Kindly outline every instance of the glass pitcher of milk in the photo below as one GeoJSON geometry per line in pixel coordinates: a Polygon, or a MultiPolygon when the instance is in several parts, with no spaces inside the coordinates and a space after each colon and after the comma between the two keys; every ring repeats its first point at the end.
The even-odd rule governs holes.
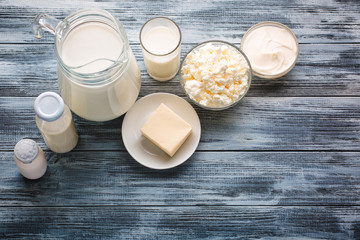
{"type": "Polygon", "coordinates": [[[131,106],[135,103],[139,93],[141,84],[141,77],[140,70],[130,47],[126,33],[121,23],[107,11],[96,9],[86,9],[74,13],[60,21],[46,14],[39,14],[35,19],[32,26],[37,38],[41,38],[44,30],[45,30],[55,35],[55,46],[58,62],[58,82],[60,93],[67,106],[77,115],[88,120],[95,121],[105,121],[117,118],[129,110],[131,106]]]}

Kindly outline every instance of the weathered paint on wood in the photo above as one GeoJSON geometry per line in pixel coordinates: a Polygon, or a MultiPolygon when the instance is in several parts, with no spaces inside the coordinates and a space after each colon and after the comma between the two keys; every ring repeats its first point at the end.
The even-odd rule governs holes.
{"type": "Polygon", "coordinates": [[[229,206],[195,206],[185,207],[169,206],[159,207],[127,206],[125,207],[65,207],[60,208],[50,207],[14,207],[0,208],[0,237],[8,239],[16,238],[51,239],[55,238],[78,239],[167,239],[293,239],[360,239],[360,223],[359,218],[360,210],[359,206],[351,207],[274,207],[270,206],[264,207],[229,206]]]}
{"type": "MultiPolygon", "coordinates": [[[[260,0],[243,2],[244,1],[230,1],[226,0],[218,1],[153,1],[149,2],[137,1],[118,1],[96,2],[91,1],[76,3],[70,0],[57,2],[42,0],[35,3],[24,0],[20,1],[7,0],[2,2],[2,11],[0,15],[0,43],[32,43],[39,42],[30,35],[29,25],[36,14],[40,12],[45,12],[55,16],[59,19],[63,19],[71,13],[84,8],[101,8],[112,12],[123,24],[128,33],[130,41],[138,41],[138,36],[141,26],[149,19],[158,16],[168,16],[177,22],[182,30],[184,43],[197,43],[204,40],[217,39],[240,42],[241,38],[248,28],[261,21],[278,21],[291,27],[301,43],[335,43],[354,42],[359,43],[360,35],[360,21],[359,17],[360,7],[356,0],[352,1],[321,0],[315,1],[310,0],[288,1],[265,1],[260,0]]],[[[40,42],[52,43],[53,39],[48,37],[40,42]]]]}
{"type": "Polygon", "coordinates": [[[101,152],[95,151],[90,154],[85,152],[74,152],[66,154],[58,154],[47,152],[48,166],[47,172],[42,179],[35,181],[25,180],[18,171],[13,160],[13,153],[3,153],[0,157],[0,168],[3,172],[0,176],[0,207],[9,206],[66,206],[123,205],[223,205],[249,205],[253,206],[276,205],[282,206],[327,205],[360,205],[360,161],[358,152],[197,152],[184,164],[174,169],[163,171],[149,169],[141,166],[125,152],[101,152]]]}
{"type": "MultiPolygon", "coordinates": [[[[344,44],[340,45],[330,44],[323,44],[311,45],[305,44],[300,46],[301,53],[297,63],[293,70],[285,76],[276,80],[264,80],[254,77],[248,96],[264,97],[269,96],[281,97],[288,96],[360,96],[360,71],[359,44],[344,44]]],[[[41,92],[58,89],[56,67],[56,57],[53,44],[43,44],[45,45],[32,44],[18,45],[14,44],[0,45],[0,69],[0,77],[2,81],[0,85],[0,96],[19,97],[27,96],[34,97],[41,93],[41,92]]],[[[142,73],[142,87],[140,97],[155,92],[171,92],[181,96],[185,96],[180,86],[178,76],[166,83],[160,83],[150,78],[146,71],[143,59],[140,45],[138,43],[131,46],[142,73]]],[[[196,44],[182,44],[182,57],[196,44]]]]}
{"type": "MultiPolygon", "coordinates": [[[[316,98],[300,97],[296,98],[250,97],[245,97],[240,104],[230,109],[219,112],[207,111],[196,107],[202,125],[202,134],[198,150],[356,150],[360,150],[360,121],[360,110],[359,106],[360,98],[356,97],[350,98],[316,98]]],[[[23,137],[29,137],[35,139],[44,147],[39,131],[36,127],[33,106],[34,98],[0,98],[0,121],[6,126],[0,130],[0,134],[5,137],[0,139],[0,150],[11,150],[16,142],[23,137]]],[[[122,117],[111,121],[100,123],[92,122],[76,117],[75,121],[80,135],[78,146],[73,150],[125,150],[121,137],[122,117]]]]}
{"type": "Polygon", "coordinates": [[[52,239],[56,238],[87,239],[111,238],[118,239],[360,239],[359,183],[360,179],[360,106],[360,4],[357,0],[241,1],[128,1],[27,1],[0,0],[0,239],[52,239]],[[146,73],[138,37],[139,30],[144,22],[155,16],[168,16],[178,23],[183,33],[182,56],[197,43],[213,39],[226,40],[238,46],[245,31],[255,23],[268,20],[278,21],[289,26],[297,36],[300,44],[300,56],[295,68],[287,75],[275,81],[263,80],[255,77],[247,97],[237,106],[221,113],[207,112],[195,106],[202,124],[202,138],[197,152],[184,164],[174,169],[159,171],[148,169],[135,162],[126,151],[121,140],[122,117],[106,123],[94,123],[75,117],[80,136],[79,145],[72,153],[56,154],[47,149],[35,125],[32,103],[37,95],[44,91],[57,90],[56,62],[52,35],[48,34],[41,40],[34,39],[29,24],[37,13],[46,12],[60,19],[81,8],[102,8],[110,11],[123,23],[141,70],[143,82],[140,97],[156,92],[169,92],[185,97],[179,86],[178,77],[166,83],[155,82],[146,73]],[[49,164],[48,171],[42,179],[35,181],[26,180],[18,172],[12,158],[14,143],[24,137],[34,138],[45,149],[49,164]]]}

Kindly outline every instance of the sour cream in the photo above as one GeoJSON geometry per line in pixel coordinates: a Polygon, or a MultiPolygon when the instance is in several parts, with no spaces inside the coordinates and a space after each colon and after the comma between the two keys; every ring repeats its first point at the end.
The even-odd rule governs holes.
{"type": "Polygon", "coordinates": [[[292,69],[296,62],[299,52],[298,42],[295,36],[288,27],[282,24],[274,22],[264,22],[256,25],[249,29],[242,41],[241,48],[248,57],[255,75],[265,78],[277,78],[284,75],[292,69]]]}

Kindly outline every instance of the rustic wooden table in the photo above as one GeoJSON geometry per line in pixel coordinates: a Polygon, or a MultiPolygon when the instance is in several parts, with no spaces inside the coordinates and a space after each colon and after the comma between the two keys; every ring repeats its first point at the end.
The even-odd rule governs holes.
{"type": "Polygon", "coordinates": [[[360,4],[357,0],[239,1],[111,1],[107,2],[39,1],[4,1],[0,2],[0,238],[43,239],[47,238],[92,239],[112,238],[119,239],[289,239],[360,239],[360,4]],[[110,11],[123,23],[142,73],[142,87],[139,97],[158,92],[169,92],[185,98],[177,77],[168,82],[160,83],[150,78],[146,73],[138,37],[141,26],[149,19],[156,16],[167,16],[178,23],[183,33],[182,56],[193,46],[203,41],[216,39],[228,41],[238,46],[245,31],[254,24],[266,20],[278,21],[289,26],[297,36],[300,44],[300,56],[294,69],[284,77],[273,81],[254,78],[250,91],[239,105],[221,112],[209,112],[194,106],[202,125],[201,141],[195,154],[185,163],[173,169],[161,171],[146,168],[137,163],[127,152],[121,138],[122,117],[109,122],[97,123],[74,117],[80,136],[79,144],[71,153],[56,154],[48,150],[35,124],[33,105],[34,98],[46,90],[58,91],[53,36],[48,34],[41,40],[34,39],[29,23],[38,12],[46,12],[60,19],[81,8],[100,8],[110,11]],[[13,147],[18,140],[25,137],[35,139],[45,151],[48,162],[48,169],[44,177],[35,181],[27,180],[20,175],[13,161],[13,147]]]}

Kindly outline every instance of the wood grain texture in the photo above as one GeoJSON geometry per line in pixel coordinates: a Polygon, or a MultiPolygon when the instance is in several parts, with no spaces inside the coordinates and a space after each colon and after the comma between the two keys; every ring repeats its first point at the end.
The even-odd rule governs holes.
{"type": "Polygon", "coordinates": [[[24,208],[18,207],[0,208],[0,237],[8,239],[16,238],[21,239],[51,239],[55,238],[76,239],[198,239],[327,239],[360,239],[360,221],[355,216],[360,214],[360,207],[240,207],[204,206],[182,207],[131,207],[92,207],[76,208],[30,207],[24,208]]]}
{"type": "Polygon", "coordinates": [[[360,3],[355,0],[237,1],[233,0],[137,1],[52,1],[0,0],[0,239],[7,239],[360,239],[360,3]],[[287,24],[297,36],[300,44],[300,56],[294,69],[287,75],[274,81],[264,80],[255,77],[248,95],[239,105],[219,113],[206,111],[194,106],[200,118],[202,126],[202,137],[197,151],[187,162],[173,169],[159,171],[146,168],[137,163],[126,151],[121,138],[122,117],[112,121],[101,123],[90,122],[75,116],[75,122],[80,134],[80,142],[73,152],[58,155],[48,150],[35,124],[33,106],[34,97],[45,91],[57,91],[56,57],[54,51],[54,37],[48,33],[39,41],[32,36],[30,23],[38,12],[46,12],[61,20],[74,11],[85,8],[100,8],[110,11],[121,21],[127,31],[131,47],[141,69],[142,83],[140,97],[157,92],[166,92],[185,97],[176,77],[169,82],[161,83],[151,79],[146,73],[138,37],[141,26],[152,17],[165,16],[175,20],[182,30],[182,57],[195,45],[206,40],[219,39],[239,45],[243,35],[250,26],[261,21],[271,20],[287,24]],[[48,169],[44,177],[35,181],[27,180],[20,175],[13,161],[13,147],[18,140],[25,137],[35,139],[45,151],[48,161],[48,169]]]}
{"type": "MultiPolygon", "coordinates": [[[[360,50],[360,44],[345,44],[341,45],[325,44],[309,45],[305,44],[300,46],[301,53],[294,69],[288,75],[276,80],[261,80],[260,78],[254,77],[248,96],[259,96],[263,97],[270,96],[280,97],[287,96],[360,96],[360,50]]],[[[27,44],[23,45],[13,44],[0,44],[0,77],[2,80],[0,83],[0,96],[19,97],[34,97],[45,91],[53,90],[58,90],[56,66],[57,62],[53,44],[46,44],[42,45],[34,44],[27,44]]],[[[178,76],[166,83],[160,83],[150,78],[146,71],[142,55],[140,44],[133,44],[131,47],[137,60],[142,73],[142,87],[140,97],[155,92],[170,92],[181,96],[185,96],[180,86],[178,76]]],[[[183,44],[182,49],[182,58],[196,44],[183,44]]]]}
{"type": "MultiPolygon", "coordinates": [[[[151,1],[151,3],[139,1],[118,1],[96,2],[89,1],[85,2],[61,1],[61,4],[53,1],[37,1],[37,5],[26,0],[16,1],[2,1],[2,11],[0,15],[0,43],[30,43],[39,42],[29,34],[31,21],[37,13],[44,12],[53,15],[59,19],[63,19],[71,13],[84,8],[101,8],[112,12],[123,24],[128,33],[130,41],[138,41],[139,30],[146,21],[155,16],[168,16],[177,22],[182,30],[184,43],[197,43],[201,40],[219,39],[239,42],[246,30],[259,21],[277,21],[288,25],[298,37],[300,43],[335,43],[354,42],[359,43],[360,33],[360,19],[359,15],[360,7],[356,1],[319,0],[315,1],[310,0],[288,1],[283,0],[267,2],[260,0],[243,2],[226,0],[218,1],[151,1]],[[14,27],[18,31],[13,31],[14,27]]],[[[47,37],[40,42],[52,43],[52,37],[47,37]]]]}
{"type": "Polygon", "coordinates": [[[126,205],[243,205],[259,206],[270,205],[290,206],[319,205],[323,206],[360,205],[360,161],[358,152],[202,152],[196,153],[184,164],[174,169],[163,171],[149,169],[141,166],[126,152],[75,152],[64,154],[46,153],[48,161],[48,171],[42,179],[35,181],[27,180],[21,176],[15,165],[12,152],[3,152],[0,157],[0,168],[3,172],[0,176],[0,207],[9,206],[65,206],[126,205]]]}
{"type": "MultiPolygon", "coordinates": [[[[298,98],[246,97],[236,106],[220,113],[205,110],[195,107],[201,122],[202,134],[198,150],[337,150],[360,150],[360,111],[359,104],[360,98],[310,98],[304,97],[298,98]]],[[[0,138],[0,150],[11,150],[18,140],[25,137],[31,138],[37,141],[46,149],[35,123],[33,106],[34,98],[0,98],[0,121],[6,126],[0,129],[0,134],[4,137],[0,138]]],[[[100,123],[88,121],[75,116],[75,122],[80,135],[80,140],[74,151],[85,150],[125,150],[121,136],[121,129],[123,117],[110,121],[100,123]]]]}

